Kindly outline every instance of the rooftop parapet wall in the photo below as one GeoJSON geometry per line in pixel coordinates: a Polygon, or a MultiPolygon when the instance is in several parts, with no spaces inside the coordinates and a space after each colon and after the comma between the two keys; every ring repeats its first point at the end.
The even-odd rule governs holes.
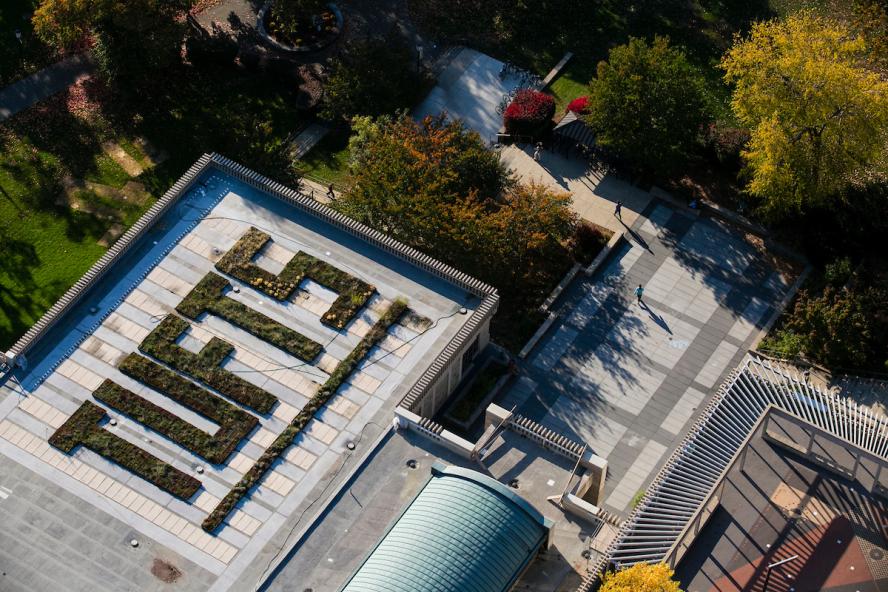
{"type": "Polygon", "coordinates": [[[495,288],[397,241],[326,206],[315,201],[303,193],[285,186],[220,155],[213,153],[205,154],[73,285],[13,346],[5,355],[5,362],[11,366],[41,340],[114,266],[195,184],[204,173],[211,169],[216,169],[248,184],[306,213],[456,286],[483,300],[443,351],[409,391],[402,404],[408,407],[421,401],[427,390],[450,365],[454,356],[465,347],[478,329],[496,313],[499,298],[495,288]]]}

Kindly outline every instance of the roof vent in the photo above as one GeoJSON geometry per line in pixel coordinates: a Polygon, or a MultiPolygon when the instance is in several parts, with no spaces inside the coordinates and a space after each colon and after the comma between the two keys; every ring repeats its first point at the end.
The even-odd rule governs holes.
{"type": "Polygon", "coordinates": [[[468,310],[466,309],[468,308],[462,307],[459,309],[459,313],[462,315],[463,315],[467,314],[468,310]]]}
{"type": "Polygon", "coordinates": [[[515,489],[519,489],[519,480],[516,478],[514,478],[509,481],[509,486],[515,489]]]}
{"type": "Polygon", "coordinates": [[[408,468],[412,469],[416,469],[418,465],[417,461],[414,459],[408,459],[405,464],[408,468]]]}

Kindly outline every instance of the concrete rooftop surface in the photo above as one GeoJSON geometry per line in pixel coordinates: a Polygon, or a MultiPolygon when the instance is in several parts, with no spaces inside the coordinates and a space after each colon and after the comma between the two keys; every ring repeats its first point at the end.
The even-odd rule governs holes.
{"type": "Polygon", "coordinates": [[[518,435],[507,431],[499,435],[482,463],[472,462],[438,445],[412,430],[388,434],[367,465],[361,468],[334,501],[326,509],[321,521],[300,540],[263,590],[270,592],[336,592],[348,579],[428,480],[432,465],[437,462],[479,471],[506,485],[518,478],[515,492],[553,522],[552,547],[533,562],[518,583],[516,589],[531,592],[551,592],[576,588],[589,560],[582,555],[597,530],[596,525],[567,514],[547,499],[556,496],[578,479],[573,474],[574,462],[563,456],[557,455],[518,435]],[[415,469],[408,466],[408,461],[416,461],[415,469]]]}
{"type": "Polygon", "coordinates": [[[392,409],[472,315],[480,298],[331,224],[211,166],[187,192],[27,354],[29,365],[0,381],[0,507],[5,543],[0,550],[1,590],[168,590],[151,569],[158,558],[179,572],[175,590],[241,590],[255,586],[266,566],[256,557],[271,558],[290,534],[309,522],[323,508],[330,480],[357,464],[372,446],[349,452],[347,442],[372,443],[392,419],[392,409]],[[275,274],[299,251],[306,252],[376,287],[376,293],[345,329],[337,332],[319,320],[337,294],[310,280],[304,280],[296,297],[280,303],[239,280],[225,276],[238,289],[226,295],[323,345],[323,353],[309,364],[210,313],[192,321],[178,344],[195,353],[216,336],[235,346],[221,366],[275,396],[277,403],[223,465],[213,465],[112,408],[103,428],[202,482],[198,495],[185,502],[81,445],[68,455],[48,445],[48,439],[106,378],[171,411],[198,428],[211,432],[216,426],[206,418],[121,373],[116,364],[139,344],[252,225],[272,237],[255,260],[259,266],[275,274]],[[264,452],[393,300],[405,298],[411,310],[368,355],[316,417],[215,532],[203,532],[201,522],[264,452]]]}

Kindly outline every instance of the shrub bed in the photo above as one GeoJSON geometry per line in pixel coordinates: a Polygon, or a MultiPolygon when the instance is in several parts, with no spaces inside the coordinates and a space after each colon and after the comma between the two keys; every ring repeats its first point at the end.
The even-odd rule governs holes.
{"type": "Polygon", "coordinates": [[[104,409],[86,400],[65,423],[57,429],[49,439],[49,443],[61,451],[70,454],[78,445],[82,445],[107,459],[116,463],[181,500],[189,500],[201,487],[200,481],[123,439],[99,427],[98,423],[106,416],[104,409]]]}
{"type": "Polygon", "coordinates": [[[373,326],[352,351],[337,366],[315,395],[267,449],[245,475],[214,509],[202,523],[202,527],[206,532],[211,532],[218,528],[227,516],[240,501],[262,478],[266,472],[277,459],[292,443],[294,438],[304,429],[314,416],[328,401],[374,346],[386,336],[389,327],[397,322],[408,308],[406,302],[397,299],[373,326]]]}
{"type": "Polygon", "coordinates": [[[141,351],[194,378],[235,401],[264,414],[268,413],[277,401],[276,397],[259,387],[220,367],[219,364],[235,349],[227,341],[214,337],[197,355],[180,346],[176,342],[180,335],[189,328],[188,322],[171,314],[166,317],[143,341],[139,347],[141,351]]]}
{"type": "Polygon", "coordinates": [[[327,311],[322,315],[321,322],[336,329],[343,329],[376,291],[373,286],[315,257],[303,252],[297,252],[277,276],[253,264],[253,259],[258,252],[270,240],[271,236],[252,226],[225,255],[216,264],[217,269],[245,282],[266,294],[280,301],[288,300],[296,290],[304,278],[308,278],[338,293],[338,297],[327,311]]]}
{"type": "Polygon", "coordinates": [[[570,249],[575,260],[584,265],[589,265],[608,243],[613,235],[613,231],[599,225],[585,221],[582,221],[577,224],[574,235],[571,240],[570,249]]]}
{"type": "Polygon", "coordinates": [[[205,312],[210,312],[240,327],[263,340],[267,341],[300,359],[310,362],[322,351],[322,345],[239,302],[225,296],[223,291],[230,286],[229,282],[219,275],[209,272],[177,306],[176,310],[188,318],[195,319],[205,312]]]}
{"type": "Polygon", "coordinates": [[[140,423],[165,436],[183,447],[214,464],[223,463],[231,454],[237,445],[259,423],[256,418],[199,387],[177,376],[184,383],[171,388],[169,393],[158,384],[146,383],[173,399],[194,410],[200,412],[198,408],[215,407],[218,413],[203,414],[220,426],[212,436],[176,415],[109,380],[105,380],[93,394],[95,398],[131,417],[140,423]],[[189,391],[188,396],[180,398],[176,393],[181,390],[189,391]],[[204,400],[214,401],[208,405],[193,404],[204,400]]]}
{"type": "Polygon", "coordinates": [[[294,48],[311,47],[328,43],[340,33],[335,13],[327,7],[325,3],[320,1],[292,0],[275,0],[264,16],[264,25],[272,37],[279,42],[294,48]]]}
{"type": "Polygon", "coordinates": [[[575,113],[579,115],[588,113],[588,108],[589,100],[588,96],[581,96],[571,101],[566,107],[566,111],[575,113]]]}
{"type": "Polygon", "coordinates": [[[503,115],[503,120],[507,133],[514,135],[537,136],[545,132],[551,124],[556,107],[554,98],[547,94],[529,89],[522,89],[517,92],[515,97],[506,109],[503,115]]]}

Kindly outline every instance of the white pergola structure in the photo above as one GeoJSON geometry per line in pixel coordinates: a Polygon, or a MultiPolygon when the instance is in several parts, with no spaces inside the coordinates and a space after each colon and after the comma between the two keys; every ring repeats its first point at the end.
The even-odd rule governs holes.
{"type": "Polygon", "coordinates": [[[808,380],[783,364],[749,353],[723,384],[651,484],[644,498],[623,524],[614,540],[588,573],[577,592],[589,592],[595,588],[603,571],[609,567],[624,567],[643,562],[676,565],[702,526],[717,506],[723,480],[737,462],[742,462],[747,442],[764,426],[766,434],[771,421],[790,425],[793,437],[770,436],[766,439],[796,452],[813,462],[851,479],[857,479],[872,492],[885,495],[885,488],[881,483],[888,475],[883,469],[888,463],[888,417],[831,392],[810,384],[808,380]],[[848,452],[847,462],[837,462],[821,452],[824,444],[848,452]]]}

